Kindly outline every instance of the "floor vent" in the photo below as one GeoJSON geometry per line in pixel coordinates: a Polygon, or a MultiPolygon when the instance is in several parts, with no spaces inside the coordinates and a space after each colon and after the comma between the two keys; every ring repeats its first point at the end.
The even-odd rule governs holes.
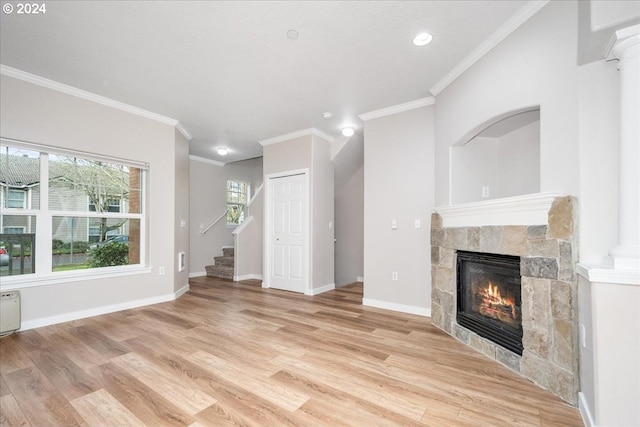
{"type": "Polygon", "coordinates": [[[20,295],[19,291],[7,291],[0,294],[0,335],[6,335],[19,329],[21,325],[20,307],[21,309],[20,300],[20,295]]]}

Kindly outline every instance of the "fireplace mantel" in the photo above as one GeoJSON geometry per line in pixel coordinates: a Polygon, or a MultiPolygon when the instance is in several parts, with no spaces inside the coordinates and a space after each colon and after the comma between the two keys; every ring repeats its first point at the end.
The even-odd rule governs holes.
{"type": "Polygon", "coordinates": [[[437,207],[435,211],[439,214],[443,222],[442,227],[473,227],[499,225],[529,225],[546,224],[549,210],[555,198],[561,196],[561,193],[553,192],[547,192],[533,194],[454,205],[437,207]]]}

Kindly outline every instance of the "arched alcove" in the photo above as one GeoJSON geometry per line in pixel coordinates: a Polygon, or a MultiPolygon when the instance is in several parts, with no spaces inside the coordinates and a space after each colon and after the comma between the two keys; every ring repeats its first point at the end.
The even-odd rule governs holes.
{"type": "Polygon", "coordinates": [[[536,193],[540,192],[540,108],[535,108],[516,111],[489,120],[472,132],[451,149],[451,204],[457,204],[475,202],[536,193]]]}

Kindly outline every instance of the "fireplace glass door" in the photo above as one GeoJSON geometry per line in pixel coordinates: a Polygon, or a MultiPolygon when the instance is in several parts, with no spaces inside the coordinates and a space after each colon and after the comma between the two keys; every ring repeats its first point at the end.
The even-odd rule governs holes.
{"type": "Polygon", "coordinates": [[[520,355],[522,354],[522,332],[520,257],[459,251],[457,255],[457,319],[458,324],[520,355]]]}

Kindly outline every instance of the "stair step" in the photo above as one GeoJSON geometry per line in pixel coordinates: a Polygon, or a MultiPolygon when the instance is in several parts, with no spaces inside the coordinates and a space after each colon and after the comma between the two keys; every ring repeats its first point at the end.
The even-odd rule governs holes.
{"type": "Polygon", "coordinates": [[[223,251],[223,256],[232,257],[234,257],[234,247],[226,247],[222,249],[223,251]]]}
{"type": "Polygon", "coordinates": [[[234,257],[232,256],[215,256],[214,259],[215,266],[228,266],[233,267],[234,265],[234,257]]]}
{"type": "Polygon", "coordinates": [[[234,270],[234,266],[223,266],[211,265],[205,267],[206,275],[210,277],[214,277],[226,279],[233,279],[234,270]]]}

